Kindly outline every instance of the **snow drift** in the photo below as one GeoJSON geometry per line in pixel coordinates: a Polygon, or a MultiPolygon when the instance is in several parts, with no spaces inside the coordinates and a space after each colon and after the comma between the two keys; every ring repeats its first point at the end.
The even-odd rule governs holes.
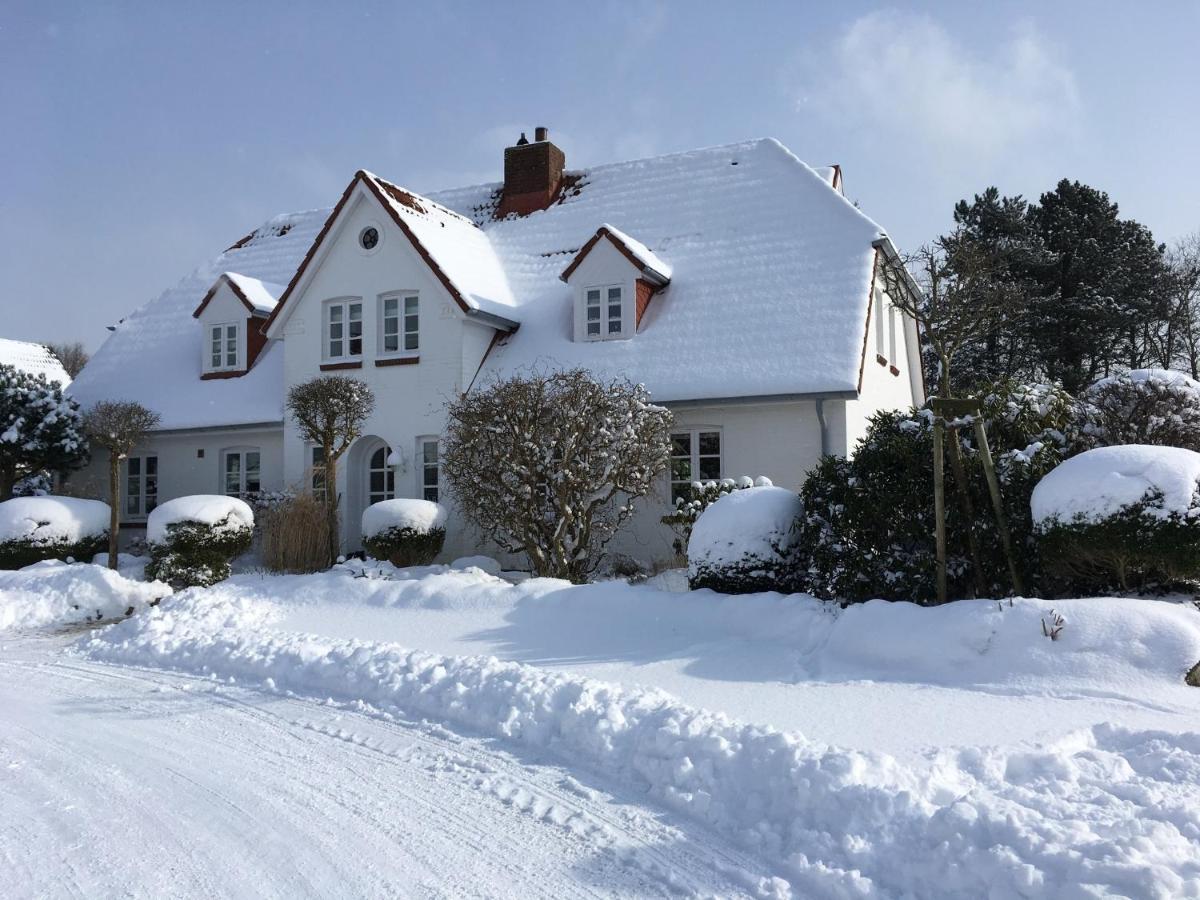
{"type": "MultiPolygon", "coordinates": [[[[251,599],[235,582],[207,591],[190,591],[83,641],[80,649],[98,659],[159,666],[257,684],[266,689],[433,717],[557,754],[577,765],[630,786],[732,837],[782,867],[801,894],[835,897],[1082,896],[1088,893],[1175,896],[1200,893],[1200,734],[1137,733],[1102,725],[1040,750],[1021,751],[973,748],[943,755],[928,769],[910,768],[883,754],[843,750],[687,706],[661,691],[633,689],[485,657],[448,657],[385,644],[270,631],[278,606],[251,599]]],[[[1133,636],[1140,665],[1153,669],[1158,653],[1180,658],[1200,647],[1200,625],[1194,624],[1176,647],[1162,633],[1167,625],[1177,630],[1191,613],[1181,607],[1134,636],[1117,626],[1093,636],[1080,615],[1077,630],[1111,646],[1133,636]]],[[[928,617],[934,640],[962,629],[950,621],[939,631],[940,611],[910,607],[900,615],[928,617]]],[[[866,604],[850,634],[877,617],[880,607],[866,604]]],[[[483,585],[493,580],[481,572],[444,574],[483,585]]],[[[898,622],[882,619],[874,627],[895,639],[898,622]]],[[[866,636],[861,646],[836,651],[843,659],[864,651],[866,636]]],[[[430,579],[411,579],[409,591],[430,579]]]]}
{"type": "Polygon", "coordinates": [[[172,592],[168,586],[160,582],[134,581],[106,568],[90,564],[68,564],[57,561],[45,561],[14,572],[0,571],[0,631],[51,626],[62,626],[123,616],[128,611],[142,609],[172,592]]]}

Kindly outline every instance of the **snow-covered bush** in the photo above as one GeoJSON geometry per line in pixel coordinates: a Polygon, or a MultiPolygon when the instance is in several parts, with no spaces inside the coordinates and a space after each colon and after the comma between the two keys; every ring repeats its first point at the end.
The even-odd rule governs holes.
{"type": "Polygon", "coordinates": [[[677,556],[684,556],[695,522],[703,511],[722,496],[736,490],[757,486],[772,486],[772,481],[763,475],[753,478],[745,475],[738,478],[725,478],[720,480],[694,481],[689,485],[688,496],[676,498],[674,511],[660,519],[662,523],[672,528],[677,535],[672,544],[677,556]]]}
{"type": "Polygon", "coordinates": [[[151,512],[147,522],[147,538],[149,542],[151,561],[146,570],[147,577],[167,582],[173,587],[208,586],[229,577],[230,560],[250,548],[255,518],[250,506],[238,498],[216,495],[193,495],[174,499],[157,507],[151,512]]]}
{"type": "Polygon", "coordinates": [[[1070,591],[1143,588],[1200,578],[1200,453],[1181,448],[1140,445],[1125,445],[1093,449],[1067,460],[1043,478],[1032,493],[1031,510],[1047,571],[1060,578],[1060,588],[1070,591]]]}
{"type": "Polygon", "coordinates": [[[633,501],[651,491],[669,462],[671,412],[652,404],[646,387],[621,379],[599,383],[584,369],[575,369],[546,375],[535,372],[493,382],[450,403],[441,465],[459,507],[484,533],[507,552],[527,554],[534,573],[583,583],[600,565],[604,546],[633,512],[633,501]]]}
{"type": "Polygon", "coordinates": [[[384,559],[399,567],[426,565],[432,563],[443,547],[445,536],[446,511],[440,504],[422,499],[397,498],[379,502],[367,507],[362,516],[362,531],[364,547],[375,559],[384,559]]]}
{"type": "Polygon", "coordinates": [[[779,487],[761,486],[731,491],[709,506],[695,522],[687,548],[689,585],[692,589],[709,588],[724,593],[737,594],[774,590],[788,592],[796,589],[796,523],[804,511],[797,493],[779,487]]]}
{"type": "Polygon", "coordinates": [[[1180,372],[1162,369],[1142,369],[1100,379],[1083,394],[1080,412],[1084,435],[1090,446],[1105,446],[1129,444],[1175,446],[1200,452],[1200,383],[1180,372]]]}
{"type": "MultiPolygon", "coordinates": [[[[933,495],[933,415],[928,409],[877,412],[850,460],[827,456],[809,473],[801,493],[805,509],[799,540],[806,591],[846,603],[878,598],[930,602],[936,597],[936,555],[933,495]]],[[[1005,383],[982,398],[983,415],[1017,559],[1027,587],[1036,585],[1039,567],[1028,500],[1037,480],[1077,447],[1072,426],[1073,400],[1057,386],[1005,383]]],[[[965,422],[958,435],[983,572],[973,573],[963,507],[951,466],[945,466],[948,582],[951,597],[969,596],[977,579],[985,594],[1004,595],[1012,588],[971,423],[965,422]]]]}
{"type": "Polygon", "coordinates": [[[61,386],[40,374],[35,375],[6,364],[0,364],[0,502],[12,496],[13,488],[21,478],[41,471],[64,472],[81,467],[90,457],[77,402],[63,395],[61,386]]]}
{"type": "Polygon", "coordinates": [[[259,508],[257,516],[262,538],[261,551],[263,564],[273,572],[308,573],[321,571],[329,567],[329,532],[330,522],[326,505],[310,493],[300,492],[259,508]]]}
{"type": "Polygon", "coordinates": [[[108,536],[109,506],[101,501],[52,496],[17,497],[0,504],[0,569],[16,569],[46,559],[66,559],[89,560],[106,545],[108,536]]]}

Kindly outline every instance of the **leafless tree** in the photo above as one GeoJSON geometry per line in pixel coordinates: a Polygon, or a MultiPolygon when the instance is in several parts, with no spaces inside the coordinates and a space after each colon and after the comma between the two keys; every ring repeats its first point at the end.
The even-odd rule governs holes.
{"type": "Polygon", "coordinates": [[[89,355],[81,342],[74,342],[70,343],[49,343],[45,345],[63,366],[69,376],[73,379],[80,373],[89,360],[89,355]]]}
{"type": "Polygon", "coordinates": [[[600,562],[603,547],[632,512],[632,501],[649,493],[669,462],[671,413],[651,403],[645,387],[620,379],[600,384],[581,368],[547,375],[534,373],[496,382],[450,403],[442,465],[457,505],[489,536],[508,552],[525,552],[536,574],[583,582],[600,562]]]}
{"type": "Polygon", "coordinates": [[[1200,379],[1200,231],[1180,239],[1166,254],[1167,278],[1167,301],[1165,305],[1165,316],[1147,342],[1152,351],[1155,363],[1162,368],[1177,368],[1187,372],[1194,378],[1200,379]]]}
{"type": "Polygon", "coordinates": [[[329,564],[336,560],[340,543],[338,524],[338,497],[336,489],[337,462],[360,435],[366,421],[373,411],[375,402],[373,393],[363,381],[343,376],[320,376],[292,387],[288,392],[287,407],[303,438],[322,449],[324,496],[329,529],[329,564]]]}
{"type": "Polygon", "coordinates": [[[159,415],[136,402],[130,401],[100,401],[84,415],[84,426],[92,445],[103,447],[109,454],[109,482],[110,518],[108,564],[110,569],[116,570],[118,566],[119,513],[121,500],[120,481],[120,463],[134,449],[159,422],[159,415]]]}

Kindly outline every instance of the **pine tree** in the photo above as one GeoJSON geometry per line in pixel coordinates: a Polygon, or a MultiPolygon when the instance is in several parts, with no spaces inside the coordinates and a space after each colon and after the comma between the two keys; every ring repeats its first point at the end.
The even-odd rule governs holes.
{"type": "Polygon", "coordinates": [[[43,470],[63,474],[88,462],[89,452],[78,404],[63,395],[61,387],[41,374],[35,375],[5,364],[0,364],[0,500],[11,498],[15,483],[20,479],[43,470]]]}

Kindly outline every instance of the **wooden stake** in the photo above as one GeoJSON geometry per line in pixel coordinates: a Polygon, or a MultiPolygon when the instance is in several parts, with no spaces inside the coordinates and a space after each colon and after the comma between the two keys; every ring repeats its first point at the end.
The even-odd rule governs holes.
{"type": "Polygon", "coordinates": [[[996,517],[998,529],[1013,585],[1016,595],[1024,595],[1024,589],[1014,554],[1006,515],[1004,511],[999,485],[986,434],[984,423],[981,415],[977,415],[973,418],[978,447],[996,517]]]}
{"type": "Polygon", "coordinates": [[[943,444],[944,422],[940,416],[935,416],[933,425],[934,489],[937,566],[937,602],[943,605],[947,600],[946,528],[945,523],[943,444]]]}

